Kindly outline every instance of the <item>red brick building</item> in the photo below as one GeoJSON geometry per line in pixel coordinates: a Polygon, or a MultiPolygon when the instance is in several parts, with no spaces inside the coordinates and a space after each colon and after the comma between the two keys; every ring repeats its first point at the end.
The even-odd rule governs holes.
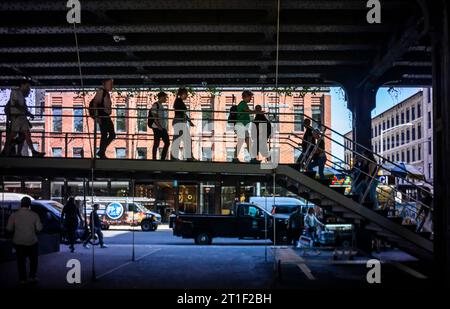
{"type": "MultiPolygon", "coordinates": [[[[46,92],[45,99],[45,129],[47,137],[43,151],[49,156],[90,157],[93,147],[93,121],[87,115],[86,108],[94,93],[88,93],[84,100],[75,92],[46,92]]],[[[228,111],[234,102],[239,103],[241,96],[241,91],[224,91],[216,96],[206,92],[198,92],[190,96],[187,103],[191,117],[196,125],[191,131],[193,138],[193,149],[194,157],[203,160],[223,161],[232,160],[235,143],[235,133],[227,123],[228,111]]],[[[147,127],[147,116],[148,110],[155,100],[156,92],[144,92],[128,94],[122,93],[112,93],[113,111],[112,116],[118,138],[109,147],[107,153],[108,158],[151,159],[152,133],[147,127]]],[[[280,116],[280,163],[292,163],[299,154],[294,148],[299,140],[295,135],[302,136],[303,132],[303,113],[323,123],[327,126],[331,125],[331,96],[324,93],[313,94],[309,93],[303,96],[299,94],[287,95],[279,95],[278,100],[278,105],[280,116]]],[[[253,109],[255,105],[261,105],[266,112],[277,113],[276,97],[274,93],[258,91],[249,107],[253,109]]],[[[171,120],[173,116],[173,111],[168,111],[169,134],[172,133],[171,120]]],[[[170,92],[167,107],[171,109],[174,99],[174,95],[170,92]]],[[[241,151],[240,159],[248,159],[248,155],[241,151]]],[[[326,144],[327,152],[332,148],[329,139],[326,144]]]]}

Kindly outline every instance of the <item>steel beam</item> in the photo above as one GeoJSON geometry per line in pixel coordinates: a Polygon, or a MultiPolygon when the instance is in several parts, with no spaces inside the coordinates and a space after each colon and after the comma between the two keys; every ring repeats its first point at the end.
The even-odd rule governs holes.
{"type": "MultiPolygon", "coordinates": [[[[277,48],[274,44],[256,45],[213,44],[203,45],[186,45],[182,44],[172,45],[163,45],[159,44],[157,45],[98,45],[80,46],[80,52],[125,52],[129,51],[138,52],[178,51],[265,51],[272,52],[277,48]]],[[[280,51],[369,51],[374,49],[374,45],[370,44],[309,44],[307,42],[300,44],[280,44],[280,51]]],[[[69,53],[76,52],[76,46],[27,46],[21,47],[18,46],[14,47],[0,47],[0,53],[62,53],[66,52],[69,53]]]]}
{"type": "MultiPolygon", "coordinates": [[[[112,74],[115,79],[150,79],[154,78],[159,79],[190,79],[188,78],[197,79],[243,79],[247,78],[258,79],[262,76],[258,74],[251,73],[247,74],[237,73],[239,74],[231,73],[207,73],[203,74],[189,73],[179,73],[175,74],[112,74]]],[[[34,75],[33,78],[40,80],[79,80],[80,76],[78,75],[34,75]]],[[[320,78],[320,73],[287,73],[285,74],[279,74],[279,78],[320,78]]],[[[103,79],[111,77],[111,74],[108,75],[104,74],[84,74],[83,79],[103,79]]],[[[23,75],[0,75],[0,80],[12,80],[22,78],[23,75]]],[[[264,74],[269,78],[275,78],[274,74],[264,74]]]]}
{"type": "MultiPolygon", "coordinates": [[[[275,60],[268,61],[248,60],[196,60],[192,61],[188,60],[184,61],[177,61],[106,61],[84,62],[80,63],[82,67],[140,67],[144,66],[153,67],[182,66],[187,66],[198,67],[202,66],[211,67],[238,66],[268,66],[275,65],[275,60]]],[[[363,60],[279,60],[279,66],[331,66],[354,65],[365,65],[367,62],[363,60]]],[[[22,63],[0,63],[0,67],[15,68],[57,68],[78,67],[78,62],[24,62],[22,63]]]]}
{"type": "MultiPolygon", "coordinates": [[[[274,4],[274,0],[217,0],[213,1],[197,0],[191,0],[187,1],[183,0],[111,0],[107,1],[101,0],[90,0],[88,1],[82,1],[82,9],[85,10],[184,10],[198,10],[202,9],[219,10],[265,10],[272,9],[274,4]]],[[[341,1],[329,0],[282,0],[282,9],[311,10],[366,10],[366,2],[358,0],[345,0],[341,1]]],[[[52,1],[48,0],[32,1],[17,0],[13,1],[4,1],[0,2],[0,10],[5,11],[62,11],[67,10],[66,5],[66,1],[52,1]]],[[[383,4],[383,9],[399,9],[410,3],[410,1],[385,1],[383,4]]]]}
{"type": "MultiPolygon", "coordinates": [[[[275,25],[230,24],[224,24],[220,25],[214,24],[151,24],[129,25],[83,25],[76,27],[76,32],[80,34],[108,34],[131,33],[245,33],[257,33],[276,32],[275,25]]],[[[371,25],[367,24],[351,25],[344,25],[318,24],[316,25],[281,25],[280,31],[287,33],[370,33],[389,32],[392,26],[381,24],[371,25]]],[[[72,34],[74,30],[71,24],[56,26],[36,26],[0,27],[0,34],[6,35],[11,34],[72,34]]]]}

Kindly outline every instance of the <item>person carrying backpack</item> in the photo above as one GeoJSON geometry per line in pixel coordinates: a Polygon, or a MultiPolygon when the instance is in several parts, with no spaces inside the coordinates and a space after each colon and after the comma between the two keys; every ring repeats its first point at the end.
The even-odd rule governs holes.
{"type": "Polygon", "coordinates": [[[33,114],[28,109],[25,98],[30,94],[31,88],[30,81],[25,79],[20,81],[18,89],[12,89],[8,104],[5,107],[5,112],[10,120],[9,129],[2,155],[10,156],[12,149],[16,143],[16,136],[19,136],[19,147],[18,151],[20,152],[21,148],[20,144],[25,140],[34,157],[43,157],[45,154],[34,149],[30,131],[31,129],[31,125],[27,117],[34,118],[33,114]]]}
{"type": "Polygon", "coordinates": [[[107,148],[110,144],[116,137],[113,123],[111,118],[112,108],[112,104],[110,94],[113,88],[113,79],[110,78],[103,80],[101,89],[99,88],[95,96],[92,100],[89,105],[89,115],[96,120],[99,125],[101,134],[100,144],[99,149],[96,155],[101,159],[106,159],[106,152],[107,148]]]}
{"type": "Polygon", "coordinates": [[[166,160],[167,155],[170,143],[170,141],[167,129],[167,121],[166,117],[167,113],[167,109],[162,105],[167,102],[168,96],[165,92],[159,92],[157,96],[158,101],[153,104],[149,112],[148,117],[148,125],[153,131],[154,137],[154,141],[152,151],[152,159],[157,161],[157,152],[162,138],[164,145],[163,149],[161,153],[161,160],[166,160]]]}
{"type": "MultiPolygon", "coordinates": [[[[237,115],[235,123],[235,129],[237,136],[237,143],[234,157],[232,161],[235,163],[240,163],[238,156],[242,147],[244,142],[246,143],[248,152],[250,153],[250,136],[249,131],[247,126],[251,121],[250,114],[256,113],[249,108],[248,104],[253,98],[254,94],[248,90],[242,91],[242,100],[237,106],[236,111],[237,115]]],[[[251,163],[257,163],[257,159],[252,158],[251,163]]]]}

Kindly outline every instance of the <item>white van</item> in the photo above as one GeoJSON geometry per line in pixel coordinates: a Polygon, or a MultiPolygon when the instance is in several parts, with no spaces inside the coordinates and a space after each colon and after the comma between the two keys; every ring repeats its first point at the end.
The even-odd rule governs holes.
{"type": "MultiPolygon", "coordinates": [[[[157,227],[161,224],[161,215],[147,209],[143,205],[154,202],[154,199],[142,197],[119,197],[95,196],[93,198],[86,196],[86,216],[89,216],[95,203],[99,204],[99,208],[98,213],[102,219],[102,228],[107,229],[112,225],[127,225],[136,226],[140,225],[143,231],[156,231],[157,227]]],[[[75,199],[76,203],[81,206],[84,200],[84,196],[76,196],[75,199]]],[[[81,211],[84,212],[84,207],[81,207],[81,211]]]]}
{"type": "Polygon", "coordinates": [[[256,204],[267,211],[278,216],[279,217],[283,217],[288,218],[292,212],[296,211],[299,207],[302,208],[302,213],[306,213],[306,209],[314,207],[314,204],[295,198],[291,197],[272,197],[268,196],[266,197],[250,197],[249,202],[256,204]]]}

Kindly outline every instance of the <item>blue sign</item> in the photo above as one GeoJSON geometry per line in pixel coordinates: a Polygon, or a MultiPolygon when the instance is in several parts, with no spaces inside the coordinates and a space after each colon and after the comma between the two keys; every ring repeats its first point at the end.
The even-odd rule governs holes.
{"type": "Polygon", "coordinates": [[[112,220],[116,220],[120,218],[123,214],[124,212],[124,208],[122,204],[117,202],[112,202],[114,203],[111,203],[106,207],[105,212],[108,218],[109,218],[112,220]]]}

